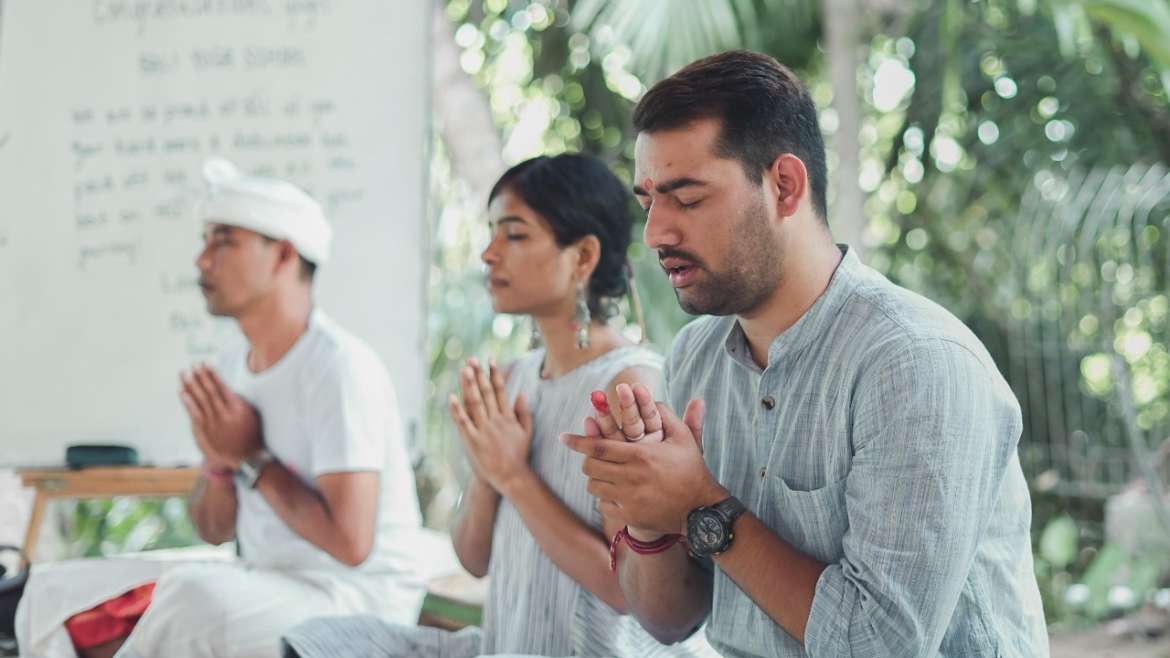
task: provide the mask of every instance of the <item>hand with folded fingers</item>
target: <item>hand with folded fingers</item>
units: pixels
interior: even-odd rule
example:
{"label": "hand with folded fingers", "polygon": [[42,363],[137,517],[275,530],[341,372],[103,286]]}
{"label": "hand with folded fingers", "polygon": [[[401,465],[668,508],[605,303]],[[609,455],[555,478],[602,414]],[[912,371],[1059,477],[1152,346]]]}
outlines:
{"label": "hand with folded fingers", "polygon": [[228,387],[216,371],[203,363],[181,373],[180,399],[190,418],[193,432],[198,446],[210,466],[236,471],[243,460],[264,448],[261,420],[257,411],[250,403]]}
{"label": "hand with folded fingers", "polygon": [[720,500],[727,495],[704,463],[702,452],[704,406],[701,400],[691,400],[681,420],[665,405],[658,403],[656,409],[664,438],[656,441],[618,441],[604,436],[603,429],[596,420],[590,419],[584,435],[562,434],[560,439],[570,449],[584,455],[582,471],[589,479],[587,490],[599,500],[598,508],[604,516],[620,520],[628,525],[630,535],[641,541],[654,541],[664,535],[684,532],[686,514],[696,507]]}
{"label": "hand with folded fingers", "polygon": [[664,435],[662,421],[650,390],[647,386],[639,382],[632,386],[626,383],[619,383],[616,387],[618,410],[611,409],[607,395],[602,391],[594,391],[591,395],[591,401],[596,415],[586,418],[586,434],[613,440],[654,443],[662,441]]}
{"label": "hand with folded fingers", "polygon": [[507,496],[509,488],[530,470],[528,459],[533,438],[532,415],[522,394],[518,396],[514,405],[508,404],[503,375],[493,360],[487,368],[482,368],[476,359],[470,359],[465,367],[460,371],[461,397],[451,394],[449,401],[449,409],[458,429],[466,454],[476,475],[500,494]]}

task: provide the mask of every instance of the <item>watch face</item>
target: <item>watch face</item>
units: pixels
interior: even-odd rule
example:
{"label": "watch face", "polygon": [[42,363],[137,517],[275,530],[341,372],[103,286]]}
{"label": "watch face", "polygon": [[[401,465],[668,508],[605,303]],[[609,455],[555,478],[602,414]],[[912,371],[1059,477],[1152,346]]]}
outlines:
{"label": "watch face", "polygon": [[704,509],[696,511],[688,521],[688,542],[694,551],[702,554],[706,554],[720,550],[726,541],[727,534],[725,524],[719,514],[711,510]]}
{"label": "watch face", "polygon": [[238,482],[246,488],[250,488],[254,481],[254,470],[250,464],[246,462],[242,462],[235,474],[235,477]]}

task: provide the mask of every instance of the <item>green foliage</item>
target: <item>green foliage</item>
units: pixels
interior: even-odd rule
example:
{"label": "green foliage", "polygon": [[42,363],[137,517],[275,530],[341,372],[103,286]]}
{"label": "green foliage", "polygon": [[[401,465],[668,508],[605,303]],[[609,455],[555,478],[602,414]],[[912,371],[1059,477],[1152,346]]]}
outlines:
{"label": "green foliage", "polygon": [[[1019,390],[1028,424],[1022,446],[1041,446],[1068,431],[1071,409],[1079,407],[1086,430],[1111,428],[1086,435],[1089,448],[1126,450],[1115,429],[1118,417],[1111,353],[1119,348],[1131,370],[1142,428],[1156,428],[1166,415],[1170,367],[1164,335],[1164,279],[1157,271],[1165,256],[1139,268],[1132,249],[1164,244],[1161,234],[1147,231],[1125,243],[1122,226],[1102,232],[1100,240],[1131,248],[1127,254],[1100,251],[1101,259],[1069,272],[1055,267],[1054,252],[1022,251],[1021,211],[1032,207],[1029,229],[1042,234],[1049,216],[1036,214],[1037,199],[1059,209],[1086,183],[1085,173],[1170,157],[1170,130],[1161,52],[1170,37],[1161,17],[1165,2],[980,0],[919,3],[914,9],[865,18],[867,52],[858,76],[863,99],[861,184],[866,195],[868,261],[898,282],[939,301],[976,329],[1015,384],[1013,353],[1040,352],[1055,342],[1065,341],[1049,375],[1065,394]],[[760,3],[750,22],[743,2],[698,3],[702,10],[661,15],[666,3],[578,0],[554,31],[525,32],[535,57],[531,87],[547,88],[547,74],[564,80],[607,79],[607,86],[582,84],[566,113],[571,118],[590,117],[592,135],[621,135],[621,143],[553,138],[543,146],[549,153],[572,147],[608,157],[620,175],[629,176],[628,106],[635,97],[627,73],[645,85],[688,60],[725,47],[758,47],[801,72],[822,109],[832,102],[832,90],[821,73],[819,3]],[[1077,585],[1092,563],[1100,574],[1109,563],[1091,560],[1104,538],[1053,508],[1037,507],[1037,572],[1057,589]],[[1053,311],[1094,300],[1103,276],[1111,276],[1130,262],[1133,282],[1116,301],[1118,346],[1103,343],[1102,313],[1085,309],[1069,326],[1054,324]],[[664,347],[685,319],[664,285],[646,293],[651,338]],[[662,284],[651,257],[638,247],[631,251],[644,289]],[[1046,585],[1046,601],[1054,618],[1073,612]],[[829,140],[838,128],[831,115],[821,115]],[[1079,221],[1089,227],[1100,209],[1085,208]],[[525,10],[520,3],[495,3],[501,13]],[[1111,491],[1117,481],[1102,482],[1093,495]],[[1126,312],[1126,304],[1138,307],[1141,317]],[[599,52],[607,65],[594,72]],[[633,3],[645,9],[632,18]],[[1053,195],[1062,186],[1068,198]]]}
{"label": "green foliage", "polygon": [[[462,51],[462,68],[480,84],[504,141],[504,159],[509,165],[532,156],[572,150],[587,152],[607,161],[627,184],[632,180],[632,140],[628,119],[633,101],[646,86],[630,72],[632,52],[598,27],[600,34],[575,29],[568,8],[543,3],[469,2],[452,1],[446,7]],[[493,314],[478,256],[489,240],[484,210],[453,175],[445,145],[438,139],[431,173],[434,239],[429,284],[429,390],[425,458],[420,475],[438,502],[437,507],[424,503],[432,524],[441,525],[467,472],[446,407],[447,395],[457,391],[457,367],[470,356],[493,356],[503,364],[526,351],[532,326],[527,319]],[[639,243],[628,252],[645,309],[647,338],[665,350],[678,329],[689,319],[679,308],[654,256]],[[614,321],[637,338],[630,300],[622,300],[623,316]],[[642,213],[631,200],[631,212]]]}
{"label": "green foliage", "polygon": [[63,533],[67,538],[64,558],[109,556],[123,553],[190,546],[202,543],[187,515],[185,501],[178,498],[120,498],[83,500],[60,503],[68,506],[64,515],[65,528]]}
{"label": "green foliage", "polygon": [[1051,520],[1041,536],[1039,547],[1039,556],[1056,569],[1063,569],[1067,567],[1075,560],[1078,550],[1078,531],[1075,521],[1067,515],[1063,515]]}
{"label": "green foliage", "polygon": [[[1059,563],[1069,557],[1067,550],[1076,545],[1075,526],[1067,516],[1051,520],[1044,531],[1041,547],[1035,559],[1036,571],[1046,613],[1054,628],[1065,629],[1083,628],[1134,610],[1146,602],[1159,586],[1161,577],[1170,565],[1170,560],[1148,555],[1129,555],[1117,544],[1106,543],[1099,548],[1077,551],[1079,578]],[[1057,550],[1057,562],[1050,561],[1048,553]]]}
{"label": "green foliage", "polygon": [[[686,11],[679,11],[679,4],[672,0],[579,0],[574,4],[572,26],[601,40],[600,47],[609,38],[632,49],[631,65],[643,80],[654,81],[698,58],[733,48],[748,48],[770,52],[794,67],[803,68],[815,51],[814,45],[819,33],[817,0],[700,0],[688,3]],[[775,20],[782,15],[783,22]]]}
{"label": "green foliage", "polygon": [[1164,69],[1170,69],[1170,6],[1163,0],[1083,0],[1080,4],[1089,16],[1109,26],[1114,30],[1122,34],[1136,39],[1147,56]]}

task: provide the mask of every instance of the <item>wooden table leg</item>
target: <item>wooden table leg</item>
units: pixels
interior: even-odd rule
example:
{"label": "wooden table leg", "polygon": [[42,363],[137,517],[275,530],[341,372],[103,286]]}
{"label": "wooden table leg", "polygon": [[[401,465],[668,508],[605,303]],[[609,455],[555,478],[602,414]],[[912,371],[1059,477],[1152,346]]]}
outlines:
{"label": "wooden table leg", "polygon": [[40,530],[48,500],[47,496],[38,490],[35,496],[31,514],[25,537],[23,549],[26,561],[31,562],[35,557],[35,550],[40,534]]}

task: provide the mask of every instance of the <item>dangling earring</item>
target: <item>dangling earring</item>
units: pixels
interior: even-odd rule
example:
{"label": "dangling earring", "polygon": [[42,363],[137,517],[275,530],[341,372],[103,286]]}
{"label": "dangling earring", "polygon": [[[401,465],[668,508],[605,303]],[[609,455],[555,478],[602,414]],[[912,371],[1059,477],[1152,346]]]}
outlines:
{"label": "dangling earring", "polygon": [[534,350],[540,348],[543,342],[537,323],[530,316],[531,327],[529,347],[529,350]]}
{"label": "dangling earring", "polygon": [[589,310],[585,286],[581,285],[577,288],[576,305],[572,325],[576,333],[576,341],[578,349],[587,349],[590,345],[589,328],[591,321],[591,314]]}
{"label": "dangling earring", "polygon": [[618,299],[611,297],[602,297],[599,302],[602,312],[602,322],[605,323],[621,314],[621,307]]}
{"label": "dangling earring", "polygon": [[634,270],[631,263],[628,260],[625,265],[625,270],[628,278],[628,282],[631,305],[637,323],[640,329],[640,338],[639,343],[644,343],[648,341],[646,323],[643,308],[637,288],[635,279]]}

